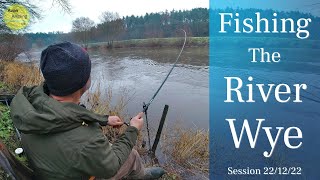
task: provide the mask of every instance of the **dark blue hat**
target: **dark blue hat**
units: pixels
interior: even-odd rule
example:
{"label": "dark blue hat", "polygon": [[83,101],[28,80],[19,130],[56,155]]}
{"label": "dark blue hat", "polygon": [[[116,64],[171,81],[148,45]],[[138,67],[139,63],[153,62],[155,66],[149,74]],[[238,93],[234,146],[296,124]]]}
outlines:
{"label": "dark blue hat", "polygon": [[41,56],[40,67],[44,77],[46,83],[51,94],[59,96],[64,96],[69,95],[75,92],[85,86],[90,77],[91,69],[91,62],[88,53],[83,48],[78,45],[69,42],[60,43],[48,46],[45,50],[42,51]]}

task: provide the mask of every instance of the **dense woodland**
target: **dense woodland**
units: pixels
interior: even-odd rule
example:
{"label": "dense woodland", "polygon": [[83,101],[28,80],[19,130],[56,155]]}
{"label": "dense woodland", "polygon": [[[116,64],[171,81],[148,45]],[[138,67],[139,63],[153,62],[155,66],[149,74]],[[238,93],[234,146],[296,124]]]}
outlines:
{"label": "dense woodland", "polygon": [[[117,40],[139,39],[152,38],[164,38],[182,36],[178,29],[183,29],[187,31],[188,36],[199,37],[207,37],[209,34],[209,20],[208,9],[204,8],[196,8],[196,9],[181,11],[182,10],[176,11],[175,10],[156,13],[147,13],[143,16],[128,16],[120,18],[116,13],[109,13],[107,18],[102,18],[102,22],[99,23],[86,30],[78,31],[79,28],[73,28],[70,33],[55,32],[47,33],[30,33],[25,35],[28,39],[40,45],[46,45],[56,41],[65,40],[79,41],[80,43],[95,42],[105,42]],[[91,21],[83,18],[84,23]]]}

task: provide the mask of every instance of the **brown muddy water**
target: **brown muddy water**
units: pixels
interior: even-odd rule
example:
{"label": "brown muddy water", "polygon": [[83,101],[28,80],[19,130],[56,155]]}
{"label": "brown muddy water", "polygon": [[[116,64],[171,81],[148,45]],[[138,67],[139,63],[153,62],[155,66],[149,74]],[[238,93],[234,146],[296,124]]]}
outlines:
{"label": "brown muddy water", "polygon": [[[128,104],[128,112],[132,116],[141,111],[143,102],[148,102],[158,88],[170,69],[179,52],[180,48],[161,48],[153,49],[148,48],[144,49],[118,49],[107,51],[96,51],[90,53],[92,59],[93,65],[92,71],[93,85],[99,84],[101,89],[106,89],[111,86],[115,95],[118,96],[124,91],[116,91],[120,89],[125,89],[131,99]],[[209,93],[208,48],[201,48],[186,48],[182,55],[178,65],[173,71],[169,78],[149,108],[148,113],[150,122],[158,122],[161,116],[162,110],[165,104],[170,105],[167,120],[167,125],[178,121],[188,126],[194,126],[198,128],[208,128],[209,120]]]}
{"label": "brown muddy water", "polygon": [[[101,91],[102,98],[107,98],[107,91],[111,86],[113,95],[114,103],[116,103],[119,96],[126,92],[126,96],[130,99],[127,106],[127,113],[131,116],[133,116],[142,110],[142,106],[143,102],[148,102],[158,88],[170,69],[179,54],[180,48],[133,48],[131,49],[107,49],[89,50],[90,57],[92,61],[92,90],[99,87]],[[179,122],[188,127],[193,127],[201,129],[208,129],[209,125],[209,65],[208,47],[188,47],[184,49],[177,66],[173,71],[169,78],[149,108],[148,113],[151,124],[157,125],[162,113],[163,108],[166,103],[170,106],[166,122],[169,125]],[[40,58],[41,50],[31,51],[31,59],[38,63]],[[26,57],[22,54],[19,59],[26,62]]]}

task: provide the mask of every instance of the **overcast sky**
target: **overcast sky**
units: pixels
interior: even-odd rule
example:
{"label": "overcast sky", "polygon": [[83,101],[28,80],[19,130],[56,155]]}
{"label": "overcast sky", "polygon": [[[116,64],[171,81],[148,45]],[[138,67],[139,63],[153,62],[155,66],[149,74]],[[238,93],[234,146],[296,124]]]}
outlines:
{"label": "overcast sky", "polygon": [[50,1],[48,0],[44,1],[39,1],[39,5],[43,10],[43,18],[30,27],[31,32],[48,32],[57,31],[70,32],[72,25],[72,20],[82,16],[88,17],[96,22],[94,23],[99,23],[99,17],[101,13],[105,11],[118,12],[120,16],[135,15],[143,15],[147,12],[159,12],[167,10],[171,11],[172,9],[179,10],[188,10],[194,8],[200,7],[204,7],[209,8],[209,0],[89,0],[85,1],[79,0],[70,0],[72,7],[73,12],[71,15],[63,13],[60,9],[56,7],[52,7],[52,4],[48,3]]}

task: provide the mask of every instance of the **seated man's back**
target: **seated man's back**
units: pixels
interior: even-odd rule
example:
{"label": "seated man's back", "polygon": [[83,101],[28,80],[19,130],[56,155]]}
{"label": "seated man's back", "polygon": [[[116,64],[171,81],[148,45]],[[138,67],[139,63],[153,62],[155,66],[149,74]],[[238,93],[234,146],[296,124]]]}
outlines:
{"label": "seated man's back", "polygon": [[94,114],[83,107],[73,103],[61,103],[49,97],[45,92],[45,85],[31,88],[22,88],[17,95],[11,104],[13,120],[16,126],[22,133],[22,140],[23,146],[38,179],[77,179],[81,178],[86,179],[93,175],[99,177],[113,177],[117,171],[129,155],[136,139],[137,131],[135,127],[129,127],[127,131],[118,142],[111,147],[108,141],[102,133],[98,122],[106,121],[106,117]]}
{"label": "seated man's back", "polygon": [[[31,166],[34,170],[36,179],[87,179],[91,176],[110,178],[117,174],[120,168],[132,153],[132,149],[136,141],[138,132],[137,127],[142,126],[143,119],[139,116],[134,120],[139,126],[129,126],[124,134],[111,146],[106,138],[102,133],[99,124],[115,126],[123,124],[118,116],[101,116],[87,110],[83,107],[79,105],[81,96],[89,89],[91,82],[91,61],[88,54],[84,49],[77,45],[69,42],[64,42],[47,47],[41,54],[40,66],[45,82],[38,86],[28,88],[26,87],[21,88],[11,103],[11,114],[14,124],[22,134],[22,143]],[[126,175],[135,171],[130,169],[122,175]],[[141,167],[140,171],[144,174],[144,169]]]}

